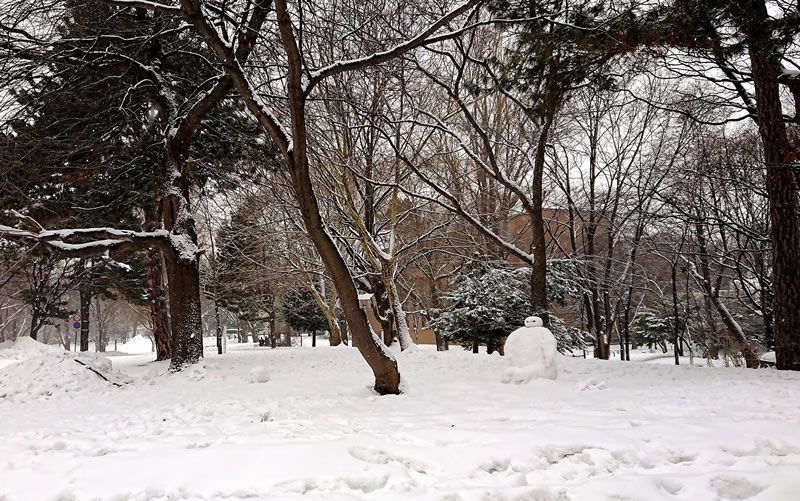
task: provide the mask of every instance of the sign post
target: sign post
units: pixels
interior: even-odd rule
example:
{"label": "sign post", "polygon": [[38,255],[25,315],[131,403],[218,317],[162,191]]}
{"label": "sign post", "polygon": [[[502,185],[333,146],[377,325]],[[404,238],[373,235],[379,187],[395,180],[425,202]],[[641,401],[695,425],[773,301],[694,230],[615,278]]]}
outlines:
{"label": "sign post", "polygon": [[77,353],[78,349],[78,334],[81,327],[81,322],[82,318],[80,314],[75,314],[72,318],[73,323],[72,325],[75,330],[75,350]]}

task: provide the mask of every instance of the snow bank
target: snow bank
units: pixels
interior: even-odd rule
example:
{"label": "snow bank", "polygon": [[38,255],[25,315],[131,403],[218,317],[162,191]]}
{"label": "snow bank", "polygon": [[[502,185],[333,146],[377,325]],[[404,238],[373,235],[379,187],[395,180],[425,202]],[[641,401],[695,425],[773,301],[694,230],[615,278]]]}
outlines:
{"label": "snow bank", "polygon": [[[117,388],[113,383],[122,384],[126,383],[130,380],[113,370],[110,360],[100,355],[88,352],[76,353],[66,351],[56,346],[42,344],[28,337],[22,337],[13,342],[0,343],[0,360],[14,362],[0,368],[0,400],[22,402],[47,398],[58,395],[86,392],[93,394]],[[98,373],[106,377],[111,381],[104,380]]]}
{"label": "snow bank", "polygon": [[35,356],[60,353],[65,350],[57,346],[44,344],[29,337],[18,337],[15,341],[7,341],[0,343],[0,359],[11,360],[23,360]]}
{"label": "snow bank", "polygon": [[117,347],[118,352],[129,354],[144,354],[153,352],[153,345],[150,339],[144,336],[138,334],[125,343]]}

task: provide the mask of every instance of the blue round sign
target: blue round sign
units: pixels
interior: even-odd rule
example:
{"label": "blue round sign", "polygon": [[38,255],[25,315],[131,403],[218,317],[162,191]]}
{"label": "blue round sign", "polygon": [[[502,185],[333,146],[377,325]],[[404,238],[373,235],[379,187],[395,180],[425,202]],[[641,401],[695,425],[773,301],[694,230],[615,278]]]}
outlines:
{"label": "blue round sign", "polygon": [[76,329],[76,330],[81,328],[81,323],[79,322],[75,322],[73,325],[74,329]]}

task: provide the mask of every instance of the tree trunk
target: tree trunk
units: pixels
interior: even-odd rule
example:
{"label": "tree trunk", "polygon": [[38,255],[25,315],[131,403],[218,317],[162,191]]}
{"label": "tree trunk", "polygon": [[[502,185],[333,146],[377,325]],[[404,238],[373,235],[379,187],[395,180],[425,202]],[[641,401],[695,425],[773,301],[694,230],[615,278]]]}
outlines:
{"label": "tree trunk", "polygon": [[611,347],[613,335],[613,329],[614,323],[612,320],[611,316],[610,297],[608,291],[604,289],[603,294],[603,301],[605,317],[605,331],[607,335],[606,342],[606,348],[607,358],[610,358]]}
{"label": "tree trunk", "polygon": [[[399,394],[400,376],[396,361],[382,346],[380,339],[372,332],[364,312],[360,307],[356,288],[348,268],[337,247],[324,227],[308,169],[307,159],[304,155],[298,155],[299,149],[290,156],[289,167],[297,201],[300,207],[302,218],[307,231],[330,275],[341,302],[343,311],[354,343],[372,370],[375,378],[375,390],[380,394]],[[307,140],[303,136],[302,143]]]}
{"label": "tree trunk", "polygon": [[554,119],[554,110],[547,113],[538,139],[534,167],[533,177],[531,189],[532,209],[529,214],[532,233],[531,253],[533,257],[531,276],[531,305],[533,314],[541,318],[545,327],[550,327],[548,296],[547,298],[547,260],[545,230],[545,223],[543,215],[543,181],[548,134]]}
{"label": "tree trunk", "polygon": [[[152,326],[152,333],[155,343],[156,361],[171,359],[171,340],[169,318],[167,313],[162,262],[162,254],[158,248],[154,247],[148,249],[146,253],[146,268],[148,287],[148,296]],[[144,231],[154,231],[158,226],[158,211],[154,210],[146,211]]]}
{"label": "tree trunk", "polygon": [[673,311],[674,319],[672,323],[673,333],[673,345],[675,365],[680,365],[679,352],[679,340],[680,322],[678,306],[677,283],[677,262],[671,262],[671,281],[672,289]]}
{"label": "tree trunk", "polygon": [[203,332],[200,295],[200,279],[196,228],[190,205],[189,183],[185,175],[187,168],[189,143],[190,137],[176,137],[166,145],[163,168],[169,183],[161,200],[161,212],[165,228],[170,232],[171,248],[164,253],[168,283],[168,295],[172,344],[170,371],[180,371],[184,366],[198,362],[203,356]]}
{"label": "tree trunk", "polygon": [[58,331],[61,343],[63,347],[66,351],[70,351],[70,345],[69,326],[65,329],[63,323],[58,323],[57,326]]}
{"label": "tree trunk", "polygon": [[800,370],[800,285],[800,233],[798,229],[798,213],[797,180],[789,165],[797,159],[789,143],[783,118],[778,79],[780,72],[780,58],[776,52],[771,23],[764,0],[751,2],[752,13],[748,17],[747,32],[753,82],[757,102],[759,131],[762,141],[766,166],[766,185],[769,201],[771,237],[773,252],[774,319],[776,366],[779,370]]}
{"label": "tree trunk", "polygon": [[720,316],[727,329],[729,334],[733,335],[740,347],[748,368],[760,368],[760,362],[758,354],[758,349],[753,347],[750,341],[746,338],[745,334],[740,325],[735,319],[724,304],[719,297],[719,283],[716,288],[712,285],[711,278],[711,267],[707,253],[707,243],[704,226],[698,221],[695,226],[700,251],[698,254],[702,276],[701,278],[703,291],[713,304]]}
{"label": "tree trunk", "polygon": [[390,298],[392,301],[392,309],[395,322],[397,335],[402,351],[415,348],[415,344],[411,337],[405,312],[398,296],[396,289],[392,288]]}
{"label": "tree trunk", "polygon": [[316,330],[312,330],[312,347],[316,347]]}
{"label": "tree trunk", "polygon": [[[214,314],[216,326],[216,341],[218,353],[220,356],[223,352],[222,329],[220,320],[219,309],[216,292],[216,284],[215,287],[214,310]],[[270,330],[271,334],[274,332]]]}
{"label": "tree trunk", "polygon": [[201,310],[199,293],[200,287],[199,267],[196,259],[188,262],[179,260],[171,251],[167,256],[167,269],[169,284],[169,304],[171,316],[172,334],[171,350],[172,354],[170,369],[174,371],[182,369],[186,365],[195,363],[201,359],[203,355]]}
{"label": "tree trunk", "polygon": [[[326,230],[310,177],[307,153],[307,131],[306,124],[303,61],[294,35],[292,22],[286,2],[277,0],[274,4],[281,40],[287,56],[287,107],[291,117],[291,135],[287,135],[264,110],[252,93],[249,84],[238,66],[230,65],[226,70],[249,109],[275,141],[285,158],[304,225],[332,280],[340,299],[353,341],[372,370],[375,377],[375,390],[380,394],[397,394],[400,390],[400,375],[396,361],[382,346],[380,339],[372,332],[364,312],[360,307],[356,288],[348,268],[335,243]],[[217,36],[202,18],[193,17],[192,20],[218,55],[224,58],[231,56],[229,49],[220,43]]]}
{"label": "tree trunk", "polygon": [[101,308],[102,308],[100,296],[95,296],[94,299],[95,303],[97,332],[97,337],[96,352],[104,353],[107,347],[106,322],[109,318],[103,316]]}
{"label": "tree trunk", "polygon": [[38,333],[41,327],[40,322],[40,317],[35,307],[32,310],[31,320],[30,327],[30,338],[37,341]]}
{"label": "tree trunk", "polygon": [[473,327],[473,339],[472,350],[473,354],[478,354],[479,352],[479,343],[480,345],[479,337],[479,333],[477,327]]}
{"label": "tree trunk", "polygon": [[339,324],[339,330],[341,337],[342,341],[345,345],[349,345],[348,329],[347,324],[345,320],[340,320],[338,326]]}
{"label": "tree trunk", "polygon": [[332,325],[332,330],[329,330],[330,334],[330,346],[336,346],[342,344],[342,339],[338,324],[335,321]]}
{"label": "tree trunk", "polygon": [[395,325],[393,313],[389,310],[385,310],[382,315],[380,311],[376,312],[382,327],[382,334],[383,342],[385,346],[391,346],[395,336],[394,331]]}
{"label": "tree trunk", "polygon": [[90,314],[91,303],[92,299],[92,283],[84,281],[79,285],[80,307],[81,324],[80,335],[80,352],[88,351],[89,347]]}
{"label": "tree trunk", "polygon": [[438,332],[434,331],[434,335],[437,349],[437,351],[446,351],[448,350],[447,341],[444,337],[439,334]]}

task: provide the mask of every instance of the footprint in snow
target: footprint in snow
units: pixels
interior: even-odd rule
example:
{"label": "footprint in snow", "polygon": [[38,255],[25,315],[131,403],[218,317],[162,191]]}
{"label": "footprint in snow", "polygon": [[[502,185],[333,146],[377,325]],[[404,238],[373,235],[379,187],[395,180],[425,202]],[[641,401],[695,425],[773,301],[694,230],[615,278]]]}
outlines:
{"label": "footprint in snow", "polygon": [[593,378],[589,378],[589,379],[577,382],[575,386],[576,390],[581,391],[598,390],[602,390],[608,388],[605,382],[597,380]]}
{"label": "footprint in snow", "polygon": [[754,483],[747,479],[742,477],[726,476],[722,476],[711,479],[710,485],[715,490],[722,500],[738,501],[752,498],[765,490],[766,486],[761,485]]}
{"label": "footprint in snow", "polygon": [[368,463],[377,464],[387,464],[391,462],[396,462],[401,464],[407,468],[423,474],[428,473],[429,467],[424,462],[414,459],[392,454],[376,449],[358,446],[353,446],[349,448],[348,453],[354,458]]}

